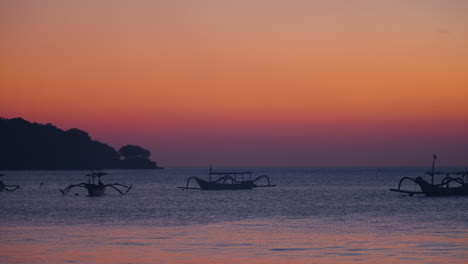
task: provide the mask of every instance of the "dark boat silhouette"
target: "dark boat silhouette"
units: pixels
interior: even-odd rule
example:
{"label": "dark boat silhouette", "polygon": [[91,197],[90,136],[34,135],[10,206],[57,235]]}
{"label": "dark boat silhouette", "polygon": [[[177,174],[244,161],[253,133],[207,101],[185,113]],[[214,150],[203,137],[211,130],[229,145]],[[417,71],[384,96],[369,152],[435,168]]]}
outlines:
{"label": "dark boat silhouette", "polygon": [[[0,191],[14,191],[20,188],[20,186],[18,185],[9,185],[5,184],[1,179],[0,182]],[[0,174],[0,176],[5,176],[4,174]]]}
{"label": "dark boat silhouette", "polygon": [[[100,196],[104,195],[106,188],[110,187],[114,189],[122,195],[128,193],[131,189],[133,185],[127,186],[119,183],[109,184],[105,184],[101,181],[101,177],[108,174],[101,172],[94,172],[85,175],[89,177],[88,183],[82,183],[70,185],[62,190],[61,188],[60,191],[65,196],[71,189],[75,187],[79,187],[86,188],[89,196]],[[121,191],[117,186],[119,186],[125,189],[125,191]],[[96,184],[96,177],[98,182]]]}
{"label": "dark boat silhouette", "polygon": [[[435,160],[437,159],[436,155],[433,155],[432,172],[427,172],[424,174],[431,176],[431,183],[425,180],[421,176],[414,178],[408,177],[404,177],[400,179],[397,189],[392,188],[389,190],[395,192],[406,193],[412,196],[416,194],[423,194],[430,197],[437,196],[447,196],[464,195],[468,195],[468,184],[465,180],[465,178],[468,178],[468,171],[450,172],[435,172]],[[410,181],[416,183],[419,187],[421,191],[416,191],[402,190],[401,188],[403,181]],[[439,184],[434,184],[434,175],[446,175]],[[455,175],[457,176],[450,176]]]}
{"label": "dark boat silhouette", "polygon": [[[182,189],[191,189],[214,190],[249,190],[254,188],[265,187],[272,187],[277,186],[271,184],[268,175],[263,175],[259,176],[253,180],[252,179],[253,172],[213,172],[210,165],[209,180],[205,180],[194,176],[188,178],[185,187],[176,187]],[[193,180],[198,184],[199,188],[195,187],[190,187],[190,182]],[[260,185],[256,183],[259,181],[263,179],[266,181],[267,185]],[[212,180],[212,176],[216,176],[219,177],[215,180]]]}

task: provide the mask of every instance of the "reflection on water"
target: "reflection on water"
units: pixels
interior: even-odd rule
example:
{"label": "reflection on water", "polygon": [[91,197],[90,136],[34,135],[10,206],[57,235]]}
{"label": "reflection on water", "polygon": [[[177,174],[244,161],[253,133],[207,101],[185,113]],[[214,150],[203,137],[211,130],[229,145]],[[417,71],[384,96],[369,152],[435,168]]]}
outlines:
{"label": "reflection on water", "polygon": [[352,262],[369,263],[455,263],[465,263],[468,250],[468,230],[455,230],[449,235],[433,232],[425,234],[412,233],[408,234],[394,233],[382,234],[371,229],[332,229],[316,221],[298,221],[294,220],[278,221],[270,220],[221,223],[203,225],[160,227],[107,227],[83,226],[11,227],[1,229],[2,244],[1,263],[195,263],[348,263]]}
{"label": "reflection on water", "polygon": [[83,178],[83,172],[7,172],[10,178],[21,185],[21,190],[10,193],[0,193],[0,207],[2,214],[0,221],[0,263],[208,263],[461,263],[465,263],[468,256],[468,197],[421,198],[405,196],[389,192],[388,188],[394,186],[402,176],[417,176],[421,169],[381,169],[377,175],[376,169],[271,169],[267,172],[278,187],[248,191],[214,192],[193,190],[183,191],[174,188],[184,183],[189,176],[200,176],[206,170],[180,169],[157,171],[114,171],[110,173],[114,181],[134,183],[135,188],[125,197],[111,192],[104,197],[88,198],[85,194],[61,196],[58,189]]}

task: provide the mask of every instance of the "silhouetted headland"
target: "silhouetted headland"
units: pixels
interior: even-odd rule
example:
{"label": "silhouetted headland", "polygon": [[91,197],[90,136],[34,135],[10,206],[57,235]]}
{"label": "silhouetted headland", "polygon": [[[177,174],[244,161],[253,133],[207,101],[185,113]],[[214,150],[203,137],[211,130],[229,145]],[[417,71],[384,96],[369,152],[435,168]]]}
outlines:
{"label": "silhouetted headland", "polygon": [[108,169],[158,169],[156,162],[149,159],[151,152],[139,146],[129,145],[123,147],[118,151],[108,145],[92,139],[87,132],[74,128],[65,131],[60,129],[49,123],[45,124],[32,123],[21,118],[14,118],[10,119],[0,118],[0,170],[85,170]]}

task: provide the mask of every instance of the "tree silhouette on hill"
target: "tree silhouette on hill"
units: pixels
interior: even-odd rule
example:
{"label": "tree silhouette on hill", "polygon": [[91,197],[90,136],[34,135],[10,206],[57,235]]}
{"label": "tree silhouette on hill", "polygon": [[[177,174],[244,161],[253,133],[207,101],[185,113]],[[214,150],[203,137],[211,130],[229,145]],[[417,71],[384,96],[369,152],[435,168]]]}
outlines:
{"label": "tree silhouette on hill", "polygon": [[120,148],[119,153],[121,156],[128,160],[137,159],[149,159],[150,154],[151,155],[150,151],[147,150],[141,147],[134,145],[127,145]]}
{"label": "tree silhouette on hill", "polygon": [[[134,145],[127,145],[120,148],[119,152],[118,152],[123,159],[119,162],[121,163],[123,167],[127,168],[151,166],[153,165],[149,158],[151,156],[151,152],[150,151],[138,146]],[[154,163],[154,166],[156,166],[156,163]]]}

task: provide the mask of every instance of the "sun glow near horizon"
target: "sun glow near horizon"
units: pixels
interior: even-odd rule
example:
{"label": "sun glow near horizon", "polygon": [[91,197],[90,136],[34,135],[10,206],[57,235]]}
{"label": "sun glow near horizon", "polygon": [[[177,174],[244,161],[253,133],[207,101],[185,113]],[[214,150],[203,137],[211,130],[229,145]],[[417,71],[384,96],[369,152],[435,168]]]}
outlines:
{"label": "sun glow near horizon", "polygon": [[[225,165],[284,164],[299,165],[420,164],[426,152],[442,152],[454,164],[466,163],[468,139],[465,135],[468,129],[468,59],[467,4],[460,1],[429,1],[408,3],[404,1],[361,1],[350,3],[339,1],[257,1],[68,1],[45,1],[41,4],[29,1],[5,1],[1,3],[0,84],[1,88],[0,113],[6,117],[20,116],[35,122],[53,123],[62,128],[78,127],[113,145],[134,140],[150,149],[162,165],[204,165],[215,159]],[[350,160],[343,154],[351,152],[356,156]],[[374,155],[383,150],[387,155]]]}

